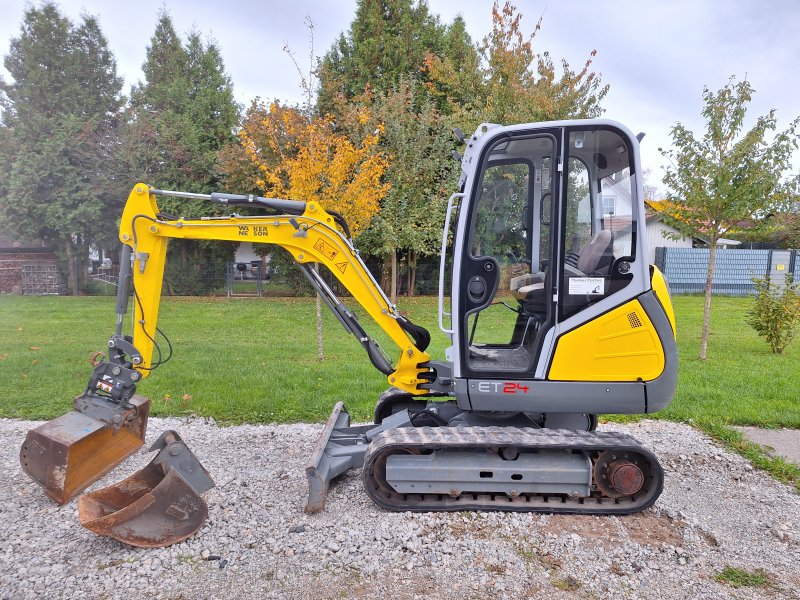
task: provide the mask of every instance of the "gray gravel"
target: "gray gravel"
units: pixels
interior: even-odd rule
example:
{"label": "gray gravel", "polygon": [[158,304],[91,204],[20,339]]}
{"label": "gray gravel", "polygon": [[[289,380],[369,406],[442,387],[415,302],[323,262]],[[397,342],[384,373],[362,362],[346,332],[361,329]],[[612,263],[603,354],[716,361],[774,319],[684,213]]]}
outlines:
{"label": "gray gravel", "polygon": [[[0,453],[0,598],[470,598],[489,595],[498,598],[800,598],[800,499],[793,490],[754,469],[745,459],[720,449],[704,435],[684,425],[650,420],[631,426],[604,426],[633,434],[660,457],[667,476],[664,493],[652,509],[629,517],[589,517],[488,513],[420,514],[381,512],[363,493],[358,472],[349,474],[332,487],[325,511],[309,517],[302,512],[306,489],[303,467],[322,426],[318,425],[243,426],[222,428],[204,419],[150,419],[148,444],[165,428],[177,429],[216,480],[218,486],[206,494],[211,516],[201,530],[189,540],[165,549],[141,550],[92,534],[78,524],[76,501],[58,508],[20,470],[17,454],[26,431],[38,423],[0,418],[0,433],[5,441]],[[767,587],[735,589],[713,579],[726,565],[746,570],[764,569],[770,575]],[[119,480],[146,464],[151,457],[142,450],[96,485],[101,487]]]}

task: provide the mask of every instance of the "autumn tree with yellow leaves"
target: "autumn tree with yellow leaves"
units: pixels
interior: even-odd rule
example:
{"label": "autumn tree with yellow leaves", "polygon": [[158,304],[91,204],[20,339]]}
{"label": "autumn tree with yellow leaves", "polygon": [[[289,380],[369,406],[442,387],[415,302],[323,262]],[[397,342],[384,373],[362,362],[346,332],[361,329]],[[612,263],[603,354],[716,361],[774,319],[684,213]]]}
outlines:
{"label": "autumn tree with yellow leaves", "polygon": [[[296,109],[273,103],[268,108],[261,104],[250,112],[238,135],[243,153],[254,168],[254,187],[276,197],[320,203],[322,207],[345,214],[352,233],[356,235],[366,227],[379,208],[380,201],[388,191],[389,185],[381,180],[388,165],[388,158],[377,146],[382,127],[378,126],[375,131],[355,143],[349,137],[335,130],[333,120],[330,116],[307,119]],[[364,124],[370,120],[369,112],[363,111],[356,117]]]}
{"label": "autumn tree with yellow leaves", "polygon": [[[253,102],[238,132],[238,144],[230,145],[222,155],[222,169],[231,184],[235,184],[238,189],[247,189],[275,197],[319,203],[323,208],[341,213],[347,220],[352,234],[356,235],[368,226],[390,186],[381,180],[388,166],[388,157],[377,148],[382,126],[355,141],[335,129],[332,118],[307,116],[301,110],[274,102],[268,106],[261,102]],[[318,358],[323,360],[321,308],[317,300],[317,318]],[[364,125],[372,119],[364,108],[355,116]]]}

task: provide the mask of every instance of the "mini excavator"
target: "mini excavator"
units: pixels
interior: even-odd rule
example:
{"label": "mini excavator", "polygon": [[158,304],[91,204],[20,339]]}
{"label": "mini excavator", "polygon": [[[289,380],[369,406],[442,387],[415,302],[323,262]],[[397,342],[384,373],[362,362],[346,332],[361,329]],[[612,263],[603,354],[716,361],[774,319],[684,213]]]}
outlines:
{"label": "mini excavator", "polygon": [[[590,514],[628,514],[653,505],[663,488],[663,471],[654,455],[628,434],[596,430],[598,413],[637,414],[660,411],[673,399],[677,381],[675,320],[665,278],[647,259],[639,141],[627,128],[611,120],[593,119],[502,126],[485,124],[467,138],[455,130],[464,147],[459,188],[447,201],[439,268],[438,325],[450,341],[444,357],[435,359],[426,352],[430,333],[400,314],[381,289],[354,248],[345,218],[317,203],[222,193],[208,195],[152,189],[142,182],[134,185],[123,211],[119,234],[122,247],[115,330],[108,343],[108,357],[97,364],[84,392],[75,401],[74,410],[29,432],[21,451],[22,467],[59,504],[68,501],[136,450],[144,441],[150,401],[134,393],[138,382],[162,361],[157,323],[168,240],[175,238],[275,244],[287,250],[346,331],[356,336],[374,367],[386,375],[390,387],[376,403],[374,424],[352,426],[343,402],[337,403],[306,466],[309,488],[306,512],[321,510],[332,479],[350,469],[361,467],[365,491],[381,508],[398,511],[492,510]],[[182,482],[181,470],[165,469],[150,472],[131,499],[92,509],[95,516],[128,511],[116,520],[137,522],[117,536],[147,539],[159,528],[135,502],[161,488],[161,478]],[[157,196],[176,196],[262,211],[257,217],[237,214],[190,219],[168,216],[158,209]],[[393,361],[328,285],[314,264],[324,265],[399,349],[399,357]],[[187,508],[167,493],[161,512],[186,521]],[[132,332],[126,336],[123,326],[132,301]],[[182,442],[171,434],[161,446]],[[202,491],[214,484],[203,477]]]}

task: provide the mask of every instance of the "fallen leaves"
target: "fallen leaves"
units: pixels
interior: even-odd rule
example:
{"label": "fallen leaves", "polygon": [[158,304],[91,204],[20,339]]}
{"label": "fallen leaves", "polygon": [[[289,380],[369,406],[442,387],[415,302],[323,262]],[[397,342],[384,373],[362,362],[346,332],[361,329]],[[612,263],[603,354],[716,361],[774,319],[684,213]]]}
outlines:
{"label": "fallen leaves", "polygon": [[[184,408],[188,406],[189,402],[193,399],[191,394],[183,394],[181,397],[181,404]],[[173,399],[171,394],[164,394],[162,400],[164,404],[168,404]]]}

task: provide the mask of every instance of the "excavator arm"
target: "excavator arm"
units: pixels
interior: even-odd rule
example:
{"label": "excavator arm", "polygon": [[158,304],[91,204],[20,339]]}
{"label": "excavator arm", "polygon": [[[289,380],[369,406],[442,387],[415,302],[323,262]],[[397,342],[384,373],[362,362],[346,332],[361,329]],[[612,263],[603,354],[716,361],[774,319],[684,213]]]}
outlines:
{"label": "excavator arm", "polygon": [[[120,230],[124,258],[130,259],[131,269],[130,285],[133,291],[133,334],[130,346],[132,367],[145,378],[159,361],[153,357],[156,348],[157,324],[168,239],[219,240],[273,244],[289,251],[311,284],[323,298],[345,329],[355,336],[365,349],[373,365],[387,376],[390,385],[415,395],[428,394],[420,385],[430,382],[424,375],[430,369],[424,365],[431,359],[425,351],[430,340],[428,332],[399,314],[375,281],[351,243],[336,227],[336,223],[347,227],[339,215],[325,211],[318,203],[225,194],[204,195],[155,190],[139,182],[131,191],[123,213]],[[185,196],[212,201],[228,206],[248,206],[270,209],[283,214],[256,216],[231,215],[196,219],[170,218],[159,211],[156,201],[158,195]],[[393,365],[375,340],[369,337],[356,318],[335,295],[313,266],[313,262],[326,266],[355,299],[402,351]],[[119,324],[126,308],[124,300],[127,293],[123,283],[117,308]],[[118,331],[114,344],[125,344]],[[128,269],[128,264],[123,259],[121,269]]]}
{"label": "excavator arm", "polygon": [[[97,363],[83,393],[75,399],[73,411],[29,431],[20,453],[22,467],[56,502],[65,503],[137,450],[144,443],[150,400],[135,394],[138,383],[166,360],[157,341],[160,332],[157,326],[168,240],[173,239],[218,240],[274,244],[289,251],[311,283],[347,331],[354,335],[365,349],[373,365],[386,375],[390,385],[414,396],[429,394],[436,373],[425,350],[430,340],[428,332],[399,314],[375,281],[348,238],[337,229],[337,225],[348,233],[343,217],[327,211],[317,203],[218,193],[209,195],[155,190],[140,182],[134,186],[125,205],[119,232],[122,249],[116,309],[116,330],[108,342],[108,359]],[[274,214],[255,216],[212,216],[195,219],[173,218],[160,212],[155,198],[160,194],[210,201],[232,207],[245,206],[266,209]],[[324,264],[399,348],[401,354],[394,364],[322,279],[312,263]],[[133,327],[131,334],[123,334],[124,323],[132,301]]]}

